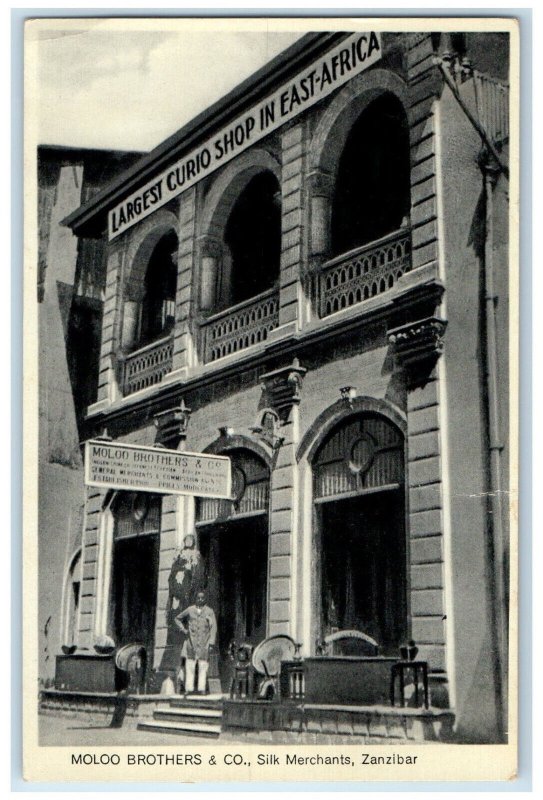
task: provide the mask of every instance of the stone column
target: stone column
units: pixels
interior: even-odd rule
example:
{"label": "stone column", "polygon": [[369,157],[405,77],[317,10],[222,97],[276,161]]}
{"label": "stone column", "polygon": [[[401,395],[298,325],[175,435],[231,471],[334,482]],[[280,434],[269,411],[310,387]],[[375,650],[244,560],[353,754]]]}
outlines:
{"label": "stone column", "polygon": [[446,645],[445,566],[442,486],[443,480],[440,441],[440,412],[438,358],[441,353],[446,322],[436,317],[429,317],[415,323],[404,325],[389,331],[389,340],[393,347],[397,363],[405,373],[407,384],[407,416],[408,422],[406,480],[407,502],[409,511],[408,524],[409,594],[410,634],[419,647],[419,658],[429,661],[432,680],[432,704],[448,706],[448,695],[446,666]]}
{"label": "stone column", "polygon": [[267,405],[279,415],[279,427],[276,433],[283,439],[278,446],[277,458],[270,479],[270,526],[268,594],[268,635],[284,633],[297,639],[297,597],[295,592],[297,563],[299,546],[298,537],[298,468],[296,458],[296,450],[299,439],[298,406],[301,398],[300,394],[303,377],[306,371],[296,360],[291,364],[262,376]]}
{"label": "stone column", "polygon": [[117,360],[116,356],[119,345],[120,333],[120,312],[123,257],[123,236],[108,245],[108,253],[107,276],[103,309],[101,345],[97,400],[96,406],[105,406],[117,399],[120,393],[118,383],[120,377],[117,373]]}
{"label": "stone column", "polygon": [[140,303],[134,300],[125,300],[123,307],[122,334],[121,339],[122,346],[125,351],[129,351],[133,347],[138,335],[140,312]]}
{"label": "stone column", "polygon": [[194,294],[194,271],[196,248],[195,230],[196,220],[196,188],[192,187],[181,195],[179,203],[179,239],[174,342],[172,372],[163,379],[163,384],[178,380],[186,374],[187,368],[191,366],[193,361],[193,348],[191,322],[193,314]]}
{"label": "stone column", "polygon": [[[153,668],[159,672],[158,681],[159,685],[164,676],[159,673],[163,664],[171,665],[172,659],[166,651],[168,647],[168,629],[166,617],[169,597],[169,579],[171,568],[178,550],[182,547],[183,536],[187,532],[183,524],[186,501],[192,499],[173,495],[164,495],[162,501],[159,564],[155,628],[155,642],[153,658]],[[156,443],[170,449],[176,449],[180,451],[184,449],[190,416],[190,411],[182,399],[179,405],[155,415]]]}
{"label": "stone column", "polygon": [[103,564],[111,560],[111,552],[106,552],[108,545],[104,538],[103,504],[105,497],[105,492],[95,487],[87,487],[85,523],[82,539],[82,566],[78,626],[76,641],[78,650],[93,650],[96,634],[106,631],[97,631],[97,620],[96,613],[99,602],[99,598],[107,603],[109,595],[109,586],[105,586]]}
{"label": "stone column", "polygon": [[210,312],[216,307],[218,298],[217,293],[222,246],[219,240],[214,237],[207,236],[200,238],[200,254],[201,258],[200,281],[200,310]]}
{"label": "stone column", "polygon": [[409,34],[407,40],[406,59],[407,65],[410,101],[407,111],[410,130],[411,174],[412,270],[425,265],[433,264],[437,273],[438,246],[436,180],[437,174],[435,104],[438,99],[443,82],[438,69],[434,62],[435,53],[431,33],[426,34]]}
{"label": "stone column", "polygon": [[321,170],[315,170],[308,175],[308,183],[310,195],[310,257],[326,257],[330,251],[330,232],[332,205],[333,177]]}
{"label": "stone column", "polygon": [[282,205],[280,278],[279,313],[279,327],[270,333],[269,341],[288,335],[300,326],[301,276],[304,261],[306,257],[305,248],[306,210],[304,186],[304,177],[307,143],[307,130],[305,121],[300,121],[283,131],[281,136],[282,154],[282,172],[281,183]]}

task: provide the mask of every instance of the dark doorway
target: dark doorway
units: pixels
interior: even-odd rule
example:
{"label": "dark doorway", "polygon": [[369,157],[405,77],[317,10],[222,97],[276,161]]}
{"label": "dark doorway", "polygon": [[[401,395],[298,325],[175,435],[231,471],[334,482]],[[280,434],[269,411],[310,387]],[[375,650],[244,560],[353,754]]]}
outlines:
{"label": "dark doorway", "polygon": [[156,608],[159,556],[159,534],[147,534],[136,537],[131,537],[117,540],[114,545],[112,584],[112,634],[117,646],[133,643],[143,643],[150,657],[153,651]]}
{"label": "dark doorway", "polygon": [[[200,537],[200,547],[205,563],[208,601],[217,614],[220,660],[223,667],[227,659],[229,647],[232,642],[239,644],[245,642],[255,645],[266,637],[267,570],[268,552],[268,515],[260,515],[251,518],[205,527]],[[224,670],[221,666],[221,677]]]}
{"label": "dark doorway", "polygon": [[238,198],[232,210],[225,231],[225,242],[229,249],[232,261],[230,304],[234,305],[274,287],[278,281],[281,244],[281,212],[280,189],[277,179],[271,172],[263,172],[252,178]]}
{"label": "dark doorway", "polygon": [[392,94],[385,94],[374,101],[365,109],[352,127],[340,159],[335,184],[331,226],[332,244],[332,255],[336,256],[378,239],[399,229],[410,210],[410,165],[409,132],[406,116],[401,104]]}
{"label": "dark doorway", "polygon": [[170,231],[161,238],[155,247],[148,264],[144,282],[144,295],[141,308],[141,324],[139,340],[136,347],[140,347],[170,333],[174,326],[175,312],[175,301],[177,277],[177,261],[178,239],[174,231]]}
{"label": "dark doorway", "polygon": [[406,589],[406,558],[403,490],[372,493],[355,498],[320,504],[321,536],[322,635],[327,635],[335,629],[356,629],[373,637],[379,644],[381,654],[396,654],[400,643],[405,639],[407,630]]}

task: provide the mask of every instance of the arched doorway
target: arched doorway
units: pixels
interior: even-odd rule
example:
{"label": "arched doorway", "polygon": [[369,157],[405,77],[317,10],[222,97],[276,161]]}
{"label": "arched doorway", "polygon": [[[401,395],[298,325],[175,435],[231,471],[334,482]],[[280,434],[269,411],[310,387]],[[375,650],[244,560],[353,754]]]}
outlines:
{"label": "arched doorway", "polygon": [[153,652],[154,644],[159,560],[161,509],[161,497],[146,493],[120,492],[111,503],[113,518],[113,548],[108,621],[108,631],[118,646],[136,642],[144,644],[149,655]]}
{"label": "arched doorway", "polygon": [[209,602],[216,612],[218,624],[218,643],[223,685],[225,680],[229,650],[233,643],[256,644],[266,637],[267,612],[268,546],[269,469],[265,461],[249,450],[241,448],[227,451],[232,461],[233,492],[231,500],[199,499],[196,512],[199,547],[204,563],[204,580]]}
{"label": "arched doorway", "polygon": [[401,431],[387,419],[377,414],[364,413],[341,422],[332,429],[320,445],[313,458],[313,492],[316,523],[316,569],[317,627],[322,638],[335,630],[356,629],[376,638],[382,654],[396,654],[398,646],[407,634],[405,503],[404,480],[404,441]]}

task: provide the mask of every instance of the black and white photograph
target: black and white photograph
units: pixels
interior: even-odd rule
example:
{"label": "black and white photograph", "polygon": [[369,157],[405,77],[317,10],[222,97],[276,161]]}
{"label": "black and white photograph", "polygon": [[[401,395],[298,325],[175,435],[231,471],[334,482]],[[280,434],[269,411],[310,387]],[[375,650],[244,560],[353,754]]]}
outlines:
{"label": "black and white photograph", "polygon": [[25,397],[28,424],[25,431],[25,772],[30,780],[118,777],[133,780],[317,780],[510,779],[515,776],[517,734],[518,318],[518,27],[513,19],[197,19],[30,19],[25,26]]}

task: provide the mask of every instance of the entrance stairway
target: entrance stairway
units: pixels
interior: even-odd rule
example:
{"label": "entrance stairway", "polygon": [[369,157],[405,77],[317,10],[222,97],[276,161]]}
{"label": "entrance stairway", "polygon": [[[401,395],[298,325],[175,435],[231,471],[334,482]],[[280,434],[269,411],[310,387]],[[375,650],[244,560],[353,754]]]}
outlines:
{"label": "entrance stairway", "polygon": [[206,696],[173,697],[158,706],[153,715],[153,719],[140,721],[137,727],[141,730],[154,731],[213,738],[217,738],[221,734],[223,710],[222,694],[211,694]]}

